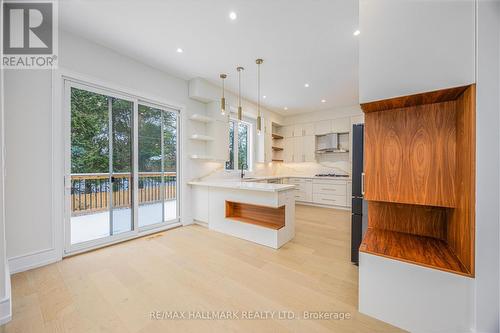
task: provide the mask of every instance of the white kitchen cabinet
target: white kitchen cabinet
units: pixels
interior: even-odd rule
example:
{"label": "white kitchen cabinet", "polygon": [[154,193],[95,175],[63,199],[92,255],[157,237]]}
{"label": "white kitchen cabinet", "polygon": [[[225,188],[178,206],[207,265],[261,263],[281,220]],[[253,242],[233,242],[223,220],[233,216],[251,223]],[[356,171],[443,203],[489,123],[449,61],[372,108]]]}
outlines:
{"label": "white kitchen cabinet", "polygon": [[346,193],[347,190],[346,185],[346,181],[339,180],[323,179],[314,179],[313,182],[312,197],[313,203],[323,205],[329,205],[345,207],[347,206]]}
{"label": "white kitchen cabinet", "polygon": [[302,136],[303,146],[304,158],[304,162],[313,162],[316,160],[315,147],[316,143],[315,136],[313,135]]}
{"label": "white kitchen cabinet", "polygon": [[294,140],[295,138],[290,137],[286,137],[282,140],[284,140],[284,152],[283,150],[284,162],[287,163],[293,163],[294,145]]}
{"label": "white kitchen cabinet", "polygon": [[359,28],[361,32],[359,39],[359,97],[361,103],[431,91],[440,89],[467,85],[475,82],[475,0],[453,1],[405,1],[383,0],[359,0]]}
{"label": "white kitchen cabinet", "polygon": [[346,205],[347,207],[351,207],[352,205],[352,181],[348,181],[346,184]]}
{"label": "white kitchen cabinet", "polygon": [[295,126],[293,125],[289,126],[284,126],[283,129],[283,135],[285,138],[289,138],[294,136],[294,132]]}
{"label": "white kitchen cabinet", "polygon": [[293,140],[293,161],[296,163],[304,162],[305,161],[304,150],[304,142],[302,137],[294,137]]}
{"label": "white kitchen cabinet", "polygon": [[295,191],[295,199],[296,201],[305,202],[312,202],[312,179],[304,178],[290,178],[288,182],[290,184],[292,184],[296,186]]}
{"label": "white kitchen cabinet", "polygon": [[345,133],[350,132],[351,121],[350,117],[342,117],[344,118],[339,118],[333,119],[332,124],[332,132],[335,133]]}
{"label": "white kitchen cabinet", "polygon": [[294,137],[298,137],[303,136],[303,124],[295,124],[293,130],[293,135]]}
{"label": "white kitchen cabinet", "polygon": [[324,121],[315,122],[314,125],[314,134],[317,135],[324,135],[330,133],[332,133],[332,121],[330,120],[322,120]]}
{"label": "white kitchen cabinet", "polygon": [[302,136],[308,136],[315,135],[314,124],[315,123],[304,123],[306,124],[302,124]]}

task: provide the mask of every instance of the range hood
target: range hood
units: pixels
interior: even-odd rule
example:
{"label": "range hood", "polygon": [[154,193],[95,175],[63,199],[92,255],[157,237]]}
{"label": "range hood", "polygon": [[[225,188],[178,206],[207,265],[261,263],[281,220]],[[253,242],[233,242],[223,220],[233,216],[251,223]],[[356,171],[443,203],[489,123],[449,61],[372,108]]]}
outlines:
{"label": "range hood", "polygon": [[339,133],[332,133],[328,134],[319,136],[316,137],[316,153],[322,154],[323,153],[343,153],[348,152],[348,150],[340,148],[339,145]]}

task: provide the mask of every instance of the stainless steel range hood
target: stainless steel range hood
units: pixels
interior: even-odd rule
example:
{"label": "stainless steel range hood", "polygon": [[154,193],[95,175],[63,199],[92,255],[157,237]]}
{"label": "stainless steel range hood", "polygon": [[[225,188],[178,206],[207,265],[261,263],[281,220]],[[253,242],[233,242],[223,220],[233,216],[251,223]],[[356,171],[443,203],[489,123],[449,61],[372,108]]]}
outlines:
{"label": "stainless steel range hood", "polygon": [[332,133],[328,134],[319,136],[316,137],[316,153],[320,154],[325,153],[343,153],[348,152],[348,150],[340,148],[339,145],[339,133]]}

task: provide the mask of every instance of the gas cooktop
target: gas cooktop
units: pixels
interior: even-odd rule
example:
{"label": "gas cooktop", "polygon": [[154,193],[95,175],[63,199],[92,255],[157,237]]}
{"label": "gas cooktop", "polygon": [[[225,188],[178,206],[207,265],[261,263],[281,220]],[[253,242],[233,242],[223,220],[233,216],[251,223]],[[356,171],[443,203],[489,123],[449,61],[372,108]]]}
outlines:
{"label": "gas cooktop", "polygon": [[317,174],[314,176],[319,177],[347,177],[345,178],[349,177],[349,175],[335,174]]}

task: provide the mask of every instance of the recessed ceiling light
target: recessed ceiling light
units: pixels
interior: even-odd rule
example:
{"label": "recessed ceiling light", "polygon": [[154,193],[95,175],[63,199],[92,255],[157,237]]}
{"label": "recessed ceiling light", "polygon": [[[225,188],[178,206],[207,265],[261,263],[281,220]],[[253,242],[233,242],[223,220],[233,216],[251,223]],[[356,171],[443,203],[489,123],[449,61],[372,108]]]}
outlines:
{"label": "recessed ceiling light", "polygon": [[176,52],[177,50],[177,53],[183,53],[183,49],[181,48],[177,48]]}
{"label": "recessed ceiling light", "polygon": [[321,103],[326,103],[326,101],[327,100],[323,99],[322,98]]}
{"label": "recessed ceiling light", "polygon": [[263,99],[266,99],[267,96],[265,95],[263,95]]}
{"label": "recessed ceiling light", "polygon": [[310,86],[309,83],[305,83],[304,86],[304,87],[308,88]]}
{"label": "recessed ceiling light", "polygon": [[357,31],[354,31],[353,35],[356,36],[360,35],[360,30],[355,30]]}
{"label": "recessed ceiling light", "polygon": [[285,112],[287,109],[288,111],[288,107],[284,107]]}
{"label": "recessed ceiling light", "polygon": [[229,18],[232,20],[236,20],[237,16],[238,15],[234,12],[230,12],[229,14]]}

